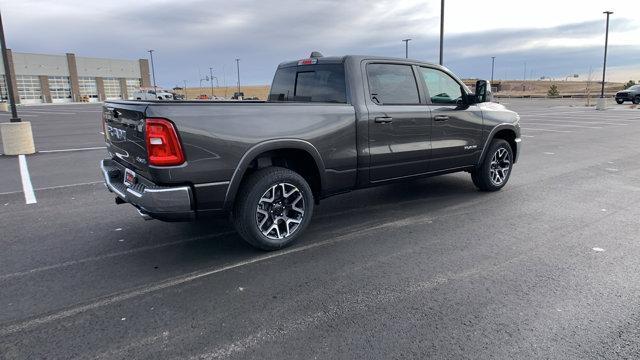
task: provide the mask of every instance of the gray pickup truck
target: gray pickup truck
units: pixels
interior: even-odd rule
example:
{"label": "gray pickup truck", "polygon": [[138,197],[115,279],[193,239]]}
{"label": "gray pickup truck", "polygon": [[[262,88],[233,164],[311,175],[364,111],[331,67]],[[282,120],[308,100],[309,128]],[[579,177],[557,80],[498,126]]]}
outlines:
{"label": "gray pickup truck", "polygon": [[490,84],[478,80],[474,94],[454,75],[442,66],[412,60],[366,56],[323,57],[314,53],[311,58],[283,63],[278,66],[267,101],[208,102],[110,101],[103,106],[103,125],[109,157],[100,163],[107,188],[116,195],[116,203],[131,203],[144,217],[170,221],[182,221],[213,216],[229,215],[240,235],[252,245],[265,250],[279,249],[290,244],[303,234],[311,219],[314,207],[323,198],[357,189],[423,177],[462,171],[470,172],[473,183],[482,191],[496,191],[505,186],[520,152],[519,115],[491,101]]}

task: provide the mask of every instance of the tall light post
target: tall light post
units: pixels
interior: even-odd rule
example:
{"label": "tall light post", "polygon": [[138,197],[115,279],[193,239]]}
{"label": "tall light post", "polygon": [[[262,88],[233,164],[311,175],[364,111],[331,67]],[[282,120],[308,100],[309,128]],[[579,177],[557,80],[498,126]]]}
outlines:
{"label": "tall light post", "polygon": [[210,81],[211,95],[212,100],[214,96],[213,87],[213,68],[211,67],[209,67],[210,73]]}
{"label": "tall light post", "polygon": [[602,13],[606,14],[606,22],[605,43],[604,53],[603,72],[601,88],[601,93],[600,98],[604,98],[604,92],[606,73],[607,52],[608,44],[609,21],[609,19],[610,15],[614,13],[611,11],[605,11]]}
{"label": "tall light post", "polygon": [[495,56],[492,56],[492,61],[491,78],[491,83],[493,83],[494,77],[494,72],[495,60]]}
{"label": "tall light post", "polygon": [[444,25],[444,10],[445,0],[441,0],[441,9],[440,30],[440,45],[439,60],[439,64],[443,66],[443,45]]}
{"label": "tall light post", "polygon": [[153,52],[156,51],[152,49],[148,50],[148,51],[150,55],[151,66],[152,70],[152,75],[154,91],[157,91],[156,81],[154,65],[153,56]]}
{"label": "tall light post", "polygon": [[10,122],[21,122],[21,119],[18,117],[13,86],[12,76],[11,76],[9,63],[3,25],[1,15],[0,16],[0,42],[2,54],[2,58],[4,67],[4,71],[7,88],[8,101],[11,109],[11,115]]}
{"label": "tall light post", "polygon": [[523,77],[523,92],[526,91],[526,71],[527,63],[525,60],[524,64]]}
{"label": "tall light post", "polygon": [[401,41],[405,42],[405,58],[408,59],[408,42],[412,40],[413,39],[408,38]]}
{"label": "tall light post", "polygon": [[187,98],[187,80],[183,80],[184,84],[184,99],[186,102]]}
{"label": "tall light post", "polygon": [[237,58],[234,60],[236,61],[237,71],[237,91],[239,97],[240,95],[241,90],[240,83],[240,73],[239,64],[240,60],[241,59]]}

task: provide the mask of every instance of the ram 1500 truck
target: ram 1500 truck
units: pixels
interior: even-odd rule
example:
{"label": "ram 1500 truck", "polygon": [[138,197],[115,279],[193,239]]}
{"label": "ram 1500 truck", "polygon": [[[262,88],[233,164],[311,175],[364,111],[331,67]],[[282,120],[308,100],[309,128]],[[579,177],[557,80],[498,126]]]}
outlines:
{"label": "ram 1500 truck", "polygon": [[520,151],[519,115],[491,101],[490,84],[478,80],[474,94],[457,77],[444,67],[414,60],[364,56],[323,57],[313,53],[311,58],[283,63],[278,66],[267,101],[213,102],[107,101],[103,108],[103,124],[109,158],[102,161],[101,167],[107,188],[116,195],[116,203],[131,203],[143,216],[168,221],[180,221],[227,214],[244,240],[261,249],[272,250],[286,246],[302,235],[311,219],[315,205],[323,198],[361,188],[424,177],[461,171],[470,172],[473,183],[482,191],[496,191],[506,185]]}

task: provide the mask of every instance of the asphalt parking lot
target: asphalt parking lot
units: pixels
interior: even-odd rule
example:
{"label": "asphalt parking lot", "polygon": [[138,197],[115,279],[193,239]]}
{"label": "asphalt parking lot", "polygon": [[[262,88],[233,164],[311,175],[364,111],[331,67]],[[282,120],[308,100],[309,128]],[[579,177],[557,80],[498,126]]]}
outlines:
{"label": "asphalt parking lot", "polygon": [[243,243],[226,222],[167,223],[142,220],[132,206],[117,206],[102,184],[97,163],[104,155],[98,105],[66,105],[22,108],[21,116],[32,123],[38,153],[24,158],[34,198],[30,200],[18,157],[0,155],[0,359],[80,358],[161,359],[273,358],[278,359],[327,358],[563,358],[640,358],[640,147],[640,109],[614,105],[602,112],[582,106],[582,101],[505,99],[501,102],[522,115],[523,151],[506,188],[497,193],[478,193],[467,174],[455,174],[349,193],[322,202],[305,237],[288,250],[263,254]]}

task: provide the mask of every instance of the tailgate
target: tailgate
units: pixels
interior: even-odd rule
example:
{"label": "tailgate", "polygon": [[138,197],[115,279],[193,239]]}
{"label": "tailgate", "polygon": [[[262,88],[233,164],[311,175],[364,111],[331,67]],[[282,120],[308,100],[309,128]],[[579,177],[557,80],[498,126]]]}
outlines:
{"label": "tailgate", "polygon": [[145,137],[145,112],[147,105],[146,103],[133,104],[127,103],[113,103],[107,102],[103,107],[104,132],[107,149],[112,158],[127,167],[143,173],[148,173],[148,164]]}

